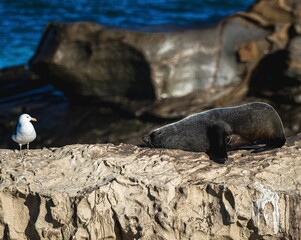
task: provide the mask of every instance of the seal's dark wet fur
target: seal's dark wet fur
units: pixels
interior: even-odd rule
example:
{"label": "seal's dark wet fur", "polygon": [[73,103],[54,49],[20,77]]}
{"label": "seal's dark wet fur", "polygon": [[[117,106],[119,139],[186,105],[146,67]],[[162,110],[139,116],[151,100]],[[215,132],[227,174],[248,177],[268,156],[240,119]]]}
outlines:
{"label": "seal's dark wet fur", "polygon": [[218,162],[224,162],[227,157],[227,150],[237,149],[244,146],[255,144],[265,144],[264,149],[279,147],[283,146],[286,140],[282,122],[277,112],[268,104],[259,102],[255,102],[234,107],[218,108],[195,114],[185,118],[177,122],[166,125],[153,131],[147,136],[142,138],[147,146],[153,147],[175,149],[179,149],[198,152],[206,152],[210,157]]}

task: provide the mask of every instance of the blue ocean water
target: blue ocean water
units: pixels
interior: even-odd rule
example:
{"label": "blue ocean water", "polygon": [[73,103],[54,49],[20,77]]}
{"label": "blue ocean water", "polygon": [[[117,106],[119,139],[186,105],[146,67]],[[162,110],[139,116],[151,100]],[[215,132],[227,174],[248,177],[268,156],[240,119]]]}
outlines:
{"label": "blue ocean water", "polygon": [[222,18],[238,11],[243,11],[249,8],[255,0],[146,0],[29,0],[1,0],[0,3],[0,69],[6,67],[27,63],[31,56],[33,55],[45,28],[49,22],[64,22],[93,21],[108,26],[136,30],[140,30],[146,27],[161,25],[162,26],[174,26],[194,28],[203,27],[215,23]]}

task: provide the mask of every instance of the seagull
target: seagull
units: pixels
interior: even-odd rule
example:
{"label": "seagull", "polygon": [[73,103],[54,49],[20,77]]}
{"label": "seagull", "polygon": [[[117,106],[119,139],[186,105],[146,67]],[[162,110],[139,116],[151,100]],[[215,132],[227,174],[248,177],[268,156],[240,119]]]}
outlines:
{"label": "seagull", "polygon": [[19,116],[18,123],[16,127],[15,132],[12,136],[13,141],[17,142],[19,144],[20,150],[21,152],[22,148],[22,145],[27,144],[27,150],[29,150],[29,143],[33,141],[36,137],[36,133],[34,127],[31,122],[32,121],[37,121],[36,119],[27,114],[23,114]]}

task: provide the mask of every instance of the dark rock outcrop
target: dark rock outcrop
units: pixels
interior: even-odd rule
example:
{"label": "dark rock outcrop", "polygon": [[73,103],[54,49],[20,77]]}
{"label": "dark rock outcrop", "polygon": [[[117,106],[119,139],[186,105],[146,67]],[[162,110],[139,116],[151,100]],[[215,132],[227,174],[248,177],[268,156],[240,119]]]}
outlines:
{"label": "dark rock outcrop", "polygon": [[25,65],[19,65],[21,66],[17,66],[5,68],[0,70],[0,100],[7,97],[12,97],[25,92],[26,91],[36,89],[44,86],[48,84],[48,83],[39,78],[39,77],[29,70],[27,69]]}
{"label": "dark rock outcrop", "polygon": [[[217,89],[241,81],[240,67],[236,60],[235,52],[238,44],[264,38],[270,32],[264,29],[257,28],[246,21],[233,19],[216,28],[163,33],[145,33],[106,28],[93,23],[83,23],[67,24],[51,23],[47,28],[37,51],[30,64],[32,69],[43,78],[50,80],[69,95],[74,95],[88,97],[97,97],[101,99],[109,99],[113,101],[114,97],[134,98],[138,96],[147,100],[154,96],[158,99],[164,97],[177,97],[186,95],[200,89]],[[240,34],[233,37],[238,31]]]}
{"label": "dark rock outcrop", "polygon": [[[31,69],[42,78],[48,80],[72,98],[77,100],[83,98],[96,99],[101,102],[118,104],[138,115],[144,112],[160,117],[180,117],[188,114],[198,109],[214,106],[217,101],[225,105],[241,101],[247,94],[271,99],[277,103],[299,104],[301,96],[300,88],[299,49],[300,15],[297,10],[299,5],[297,1],[278,1],[257,1],[251,9],[247,12],[237,14],[222,20],[218,26],[206,29],[159,33],[136,32],[109,28],[93,23],[78,23],[68,24],[52,23],[48,25],[36,53],[30,63]],[[166,105],[162,98],[171,99],[170,103],[184,102],[188,100],[193,103],[185,107],[186,111],[176,115],[171,107]]]}

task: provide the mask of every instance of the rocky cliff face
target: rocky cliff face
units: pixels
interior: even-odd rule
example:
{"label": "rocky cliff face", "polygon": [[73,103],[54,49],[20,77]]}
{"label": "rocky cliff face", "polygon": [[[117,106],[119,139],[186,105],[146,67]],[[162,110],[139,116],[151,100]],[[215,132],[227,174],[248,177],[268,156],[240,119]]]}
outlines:
{"label": "rocky cliff face", "polygon": [[131,145],[72,145],[58,148],[31,150],[21,158],[15,150],[0,150],[1,185],[0,190],[0,235],[2,239],[214,239],[301,239],[301,195],[300,191],[301,179],[301,135],[288,139],[288,144],[281,148],[257,154],[244,150],[231,152],[225,165],[220,165],[210,161],[205,154],[171,150],[141,148]]}

